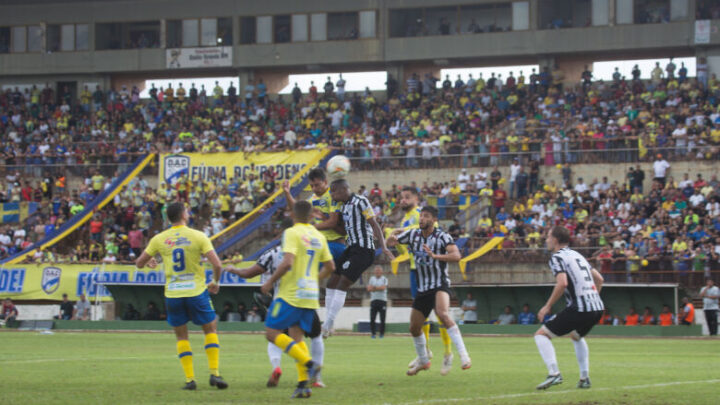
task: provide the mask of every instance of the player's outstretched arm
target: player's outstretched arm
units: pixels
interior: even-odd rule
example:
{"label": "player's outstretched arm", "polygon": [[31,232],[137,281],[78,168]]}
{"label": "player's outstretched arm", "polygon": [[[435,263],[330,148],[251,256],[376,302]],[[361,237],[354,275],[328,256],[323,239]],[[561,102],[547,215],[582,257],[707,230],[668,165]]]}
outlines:
{"label": "player's outstretched arm", "polygon": [[246,279],[254,277],[261,274],[265,272],[265,269],[256,263],[251,266],[251,267],[243,269],[238,269],[232,266],[228,266],[223,269],[223,271],[238,275],[239,276]]}
{"label": "player's outstretched arm", "polygon": [[538,313],[538,319],[543,320],[546,314],[548,314],[555,302],[557,302],[564,293],[564,291],[568,284],[567,281],[567,274],[564,272],[559,272],[556,277],[556,284],[554,288],[550,297],[546,303],[540,310]]}
{"label": "player's outstretched arm", "polygon": [[155,267],[157,263],[153,263],[150,261],[154,261],[154,258],[147,253],[148,252],[143,251],[143,252],[140,256],[136,261],[135,263],[137,268],[141,269],[148,265],[148,267],[153,268]]}
{"label": "player's outstretched arm", "polygon": [[331,212],[327,220],[320,222],[322,223],[315,224],[315,228],[319,230],[323,230],[334,229],[338,226],[339,222],[340,214],[337,212]]}
{"label": "player's outstretched arm", "polygon": [[265,294],[269,294],[272,289],[274,284],[278,280],[290,270],[293,262],[295,258],[294,254],[288,252],[284,252],[282,262],[278,266],[276,270],[269,279],[265,282],[261,288],[261,292]]}
{"label": "player's outstretched arm", "polygon": [[284,181],[282,185],[284,196],[285,194],[286,202],[288,210],[292,210],[295,203],[295,200],[290,191],[290,186],[289,181]]}
{"label": "player's outstretched arm", "polygon": [[447,254],[434,254],[428,245],[423,245],[423,248],[426,253],[435,260],[447,262],[459,262],[461,259],[461,255],[457,246],[453,244],[454,245],[447,245],[446,250],[447,248]]}
{"label": "player's outstretched arm", "polygon": [[592,277],[597,290],[599,294],[601,290],[603,285],[604,279],[602,276],[596,269],[592,268],[591,271]]}
{"label": "player's outstretched arm", "polygon": [[390,251],[387,246],[382,229],[374,217],[372,217],[367,219],[372,228],[375,235],[379,243],[381,249],[388,259],[392,261],[394,259],[394,255]]}

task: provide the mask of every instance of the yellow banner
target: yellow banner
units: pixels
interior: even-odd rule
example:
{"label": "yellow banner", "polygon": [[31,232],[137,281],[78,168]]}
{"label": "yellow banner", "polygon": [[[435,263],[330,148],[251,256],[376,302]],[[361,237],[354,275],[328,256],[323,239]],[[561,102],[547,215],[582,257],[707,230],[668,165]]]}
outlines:
{"label": "yellow banner", "polygon": [[318,150],[299,150],[285,152],[263,153],[254,153],[246,154],[242,152],[161,154],[159,173],[159,182],[173,184],[181,177],[187,175],[191,182],[221,179],[226,180],[237,178],[245,180],[252,171],[261,176],[272,166],[277,174],[275,179],[279,181],[288,180],[309,162],[314,160],[322,152]]}
{"label": "yellow banner", "polygon": [[[100,296],[103,301],[112,301],[112,296],[102,283],[116,283],[146,285],[165,285],[165,274],[162,264],[156,269],[137,269],[134,265],[118,264],[95,265],[89,264],[21,264],[0,268],[0,297],[8,297],[18,300],[61,300],[63,294],[67,294],[70,300],[74,300],[83,293],[91,299]],[[219,283],[224,286],[260,285],[260,276],[250,279],[244,279],[233,274],[223,272]],[[207,267],[206,272],[207,283],[209,282],[213,271]],[[235,267],[242,268],[249,267],[253,262],[244,262]]]}

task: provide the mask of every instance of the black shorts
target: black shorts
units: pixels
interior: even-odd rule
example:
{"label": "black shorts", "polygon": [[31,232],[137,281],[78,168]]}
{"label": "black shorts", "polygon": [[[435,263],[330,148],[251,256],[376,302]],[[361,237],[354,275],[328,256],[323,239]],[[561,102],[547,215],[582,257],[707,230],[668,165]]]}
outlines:
{"label": "black shorts", "polygon": [[[312,339],[313,338],[320,336],[321,332],[321,323],[316,310],[314,313],[312,327],[310,332],[305,332],[305,336]],[[286,334],[290,333],[287,329],[283,331]]]}
{"label": "black shorts", "polygon": [[420,311],[426,319],[433,310],[434,310],[436,302],[436,296],[437,292],[444,291],[450,296],[452,296],[450,289],[444,286],[439,288],[434,289],[423,292],[419,292],[414,299],[412,304],[412,308]]}
{"label": "black shorts", "polygon": [[373,264],[375,257],[375,251],[372,249],[365,248],[355,245],[351,245],[344,250],[341,256],[337,259],[335,272],[339,275],[344,276],[354,283],[361,277],[362,273],[368,269]]}
{"label": "black shorts", "polygon": [[579,312],[574,308],[568,307],[543,324],[553,335],[559,337],[575,331],[582,337],[586,336],[602,317],[603,311],[583,312]]}

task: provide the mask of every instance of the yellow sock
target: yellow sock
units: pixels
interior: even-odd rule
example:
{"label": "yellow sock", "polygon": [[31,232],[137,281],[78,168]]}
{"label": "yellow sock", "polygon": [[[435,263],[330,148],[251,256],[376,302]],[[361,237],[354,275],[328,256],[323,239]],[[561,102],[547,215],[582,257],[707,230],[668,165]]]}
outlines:
{"label": "yellow sock", "polygon": [[216,333],[210,333],[205,335],[205,350],[207,355],[209,368],[212,375],[219,376],[219,353],[220,349],[218,337]]}
{"label": "yellow sock", "polygon": [[429,342],[430,324],[429,320],[427,318],[422,328],[422,330],[425,336],[426,340],[426,342]]}
{"label": "yellow sock", "polygon": [[178,340],[177,343],[177,348],[178,356],[186,378],[186,382],[194,381],[194,373],[193,366],[192,353],[190,344],[188,340]]}
{"label": "yellow sock", "polygon": [[[298,373],[298,382],[309,380],[308,370],[304,363],[296,362]],[[308,348],[305,342],[301,341],[295,345],[297,346],[306,353],[309,354]]]}
{"label": "yellow sock", "polygon": [[[286,334],[279,334],[276,338],[273,343],[298,362],[304,366],[311,358],[307,349],[303,342],[298,343],[296,342]],[[305,350],[302,350],[304,346]]]}
{"label": "yellow sock", "polygon": [[439,322],[439,327],[441,338],[443,342],[444,345],[445,355],[450,355],[452,352],[452,345],[451,347],[452,342],[450,337],[445,326],[443,325],[441,321],[437,321]]}

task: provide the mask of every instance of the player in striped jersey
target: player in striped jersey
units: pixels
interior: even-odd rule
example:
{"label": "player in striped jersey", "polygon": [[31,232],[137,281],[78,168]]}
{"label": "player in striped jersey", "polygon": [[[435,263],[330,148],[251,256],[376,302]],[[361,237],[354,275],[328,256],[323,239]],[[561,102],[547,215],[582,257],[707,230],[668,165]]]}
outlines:
{"label": "player in striped jersey", "polygon": [[[392,231],[403,231],[419,227],[420,211],[419,205],[420,197],[417,188],[407,186],[403,188],[399,204],[401,208],[405,213],[399,227]],[[452,348],[452,341],[448,334],[444,325],[439,321],[439,328],[440,334],[444,347],[444,355],[441,375],[447,375],[451,369],[453,359]],[[396,248],[400,254],[408,253],[410,257],[410,281],[411,295],[413,299],[416,297],[418,280],[417,274],[416,265],[412,252],[408,252],[404,245],[397,245]],[[426,319],[422,329],[426,339],[428,347],[428,358],[432,359],[433,355],[429,345],[430,320]],[[408,368],[414,368],[419,360],[417,357],[409,363]]]}
{"label": "player in striped jersey", "polygon": [[427,206],[421,209],[419,228],[409,229],[398,234],[394,232],[387,241],[391,245],[398,244],[408,245],[408,250],[412,252],[415,260],[418,274],[418,293],[413,302],[410,323],[410,331],[413,337],[417,355],[419,359],[414,366],[407,371],[407,375],[411,376],[415,375],[420,371],[430,369],[430,360],[427,354],[426,339],[422,331],[422,327],[431,311],[435,311],[437,317],[447,328],[447,332],[459,353],[461,358],[463,370],[471,368],[471,361],[464,344],[459,328],[449,315],[450,297],[450,282],[447,262],[458,262],[461,258],[460,253],[451,236],[435,227],[438,213],[436,208]]}
{"label": "player in striped jersey", "polygon": [[[274,247],[265,251],[251,267],[243,269],[238,269],[229,265],[223,270],[247,279],[260,275],[262,284],[264,284],[272,275],[282,261],[283,255],[282,250],[282,246],[279,244]],[[321,329],[321,324],[316,312],[314,319],[311,333],[306,333],[306,337],[311,338],[311,354],[313,361],[321,365],[323,364],[324,352],[324,343],[320,333]],[[270,388],[276,387],[282,374],[281,365],[282,350],[273,343],[269,341],[267,348],[269,359],[273,369],[266,385]],[[325,384],[322,381],[320,370],[316,375],[315,379],[312,383],[313,388],[324,388]],[[293,226],[293,221],[287,217],[281,224],[281,230],[283,231]],[[267,310],[270,302],[261,302],[256,298],[256,302]],[[261,297],[268,297],[266,294],[257,293]],[[274,286],[275,291],[278,287],[277,281]]]}
{"label": "player in striped jersey", "polygon": [[382,251],[391,261],[394,257],[391,252],[387,249],[381,227],[376,221],[373,210],[367,198],[350,192],[349,184],[343,179],[332,181],[330,191],[333,201],[343,204],[340,211],[347,236],[346,241],[346,248],[336,263],[336,269],[327,284],[325,300],[326,308],[326,320],[323,326],[323,337],[329,337],[338,314],[344,305],[348,289],[361,277],[362,273],[370,267],[374,261],[375,255],[375,237]]}
{"label": "player in striped jersey", "polygon": [[589,369],[589,350],[584,337],[602,317],[604,306],[600,293],[604,279],[587,261],[580,253],[568,248],[571,233],[565,227],[555,226],[546,237],[547,249],[553,252],[549,265],[556,280],[556,284],[549,299],[538,313],[538,319],[542,319],[550,312],[553,305],[564,293],[567,303],[566,308],[548,321],[536,332],[534,338],[540,354],[548,369],[548,378],[535,388],[541,390],[562,383],[563,379],[559,371],[554,348],[550,338],[569,334],[573,342],[580,371],[580,378],[577,388],[590,388]]}

